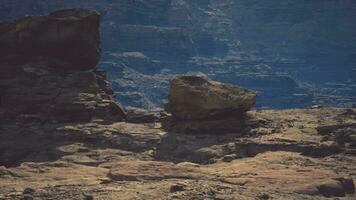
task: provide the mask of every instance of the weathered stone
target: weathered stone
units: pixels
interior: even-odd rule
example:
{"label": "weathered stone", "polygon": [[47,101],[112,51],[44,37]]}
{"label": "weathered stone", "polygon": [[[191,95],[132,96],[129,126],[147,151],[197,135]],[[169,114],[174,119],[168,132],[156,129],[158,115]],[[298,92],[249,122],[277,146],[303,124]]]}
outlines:
{"label": "weathered stone", "polygon": [[62,10],[54,12],[47,16],[31,16],[22,18],[13,22],[6,22],[0,23],[0,61],[7,60],[16,57],[17,61],[26,60],[39,56],[51,58],[51,67],[58,69],[77,70],[86,70],[93,69],[100,58],[100,49],[99,23],[100,17],[98,12],[80,9],[71,9],[69,10]]}
{"label": "weathered stone", "polygon": [[30,194],[26,194],[20,199],[23,200],[34,200],[33,196],[29,195]]}
{"label": "weathered stone", "polygon": [[160,112],[151,111],[143,110],[145,109],[133,108],[132,107],[127,109],[127,122],[134,123],[152,123],[160,121]]}
{"label": "weathered stone", "polygon": [[309,185],[302,188],[299,188],[294,191],[295,193],[307,195],[314,196],[320,195],[320,193],[317,187],[313,185]]}
{"label": "weathered stone", "polygon": [[168,112],[172,113],[172,117],[165,118],[163,121],[163,125],[167,130],[179,133],[212,133],[216,134],[227,133],[235,133],[246,129],[248,117],[245,113],[252,108],[256,100],[256,93],[241,87],[223,84],[218,82],[206,80],[202,75],[179,75],[172,78],[170,82],[169,99],[166,109]]}
{"label": "weathered stone", "polygon": [[222,160],[225,162],[230,162],[237,158],[238,157],[234,154],[230,155],[228,155],[224,156]]}
{"label": "weathered stone", "polygon": [[175,192],[184,191],[186,189],[186,185],[181,183],[176,183],[178,184],[173,184],[170,188],[170,192]]}
{"label": "weathered stone", "polygon": [[182,75],[178,76],[174,76],[170,81],[168,110],[172,113],[174,119],[183,120],[201,120],[223,118],[231,116],[239,116],[243,113],[251,109],[256,100],[256,94],[249,90],[237,86],[227,85],[213,81],[207,81],[203,76],[197,75]]}
{"label": "weathered stone", "polygon": [[94,197],[90,194],[84,193],[83,196],[84,196],[83,200],[94,200]]}
{"label": "weathered stone", "polygon": [[345,195],[345,191],[341,182],[336,180],[332,180],[332,181],[327,182],[318,186],[318,189],[320,193],[326,197],[344,197]]}
{"label": "weathered stone", "polygon": [[23,192],[23,194],[33,194],[37,191],[35,189],[31,188],[25,188]]}
{"label": "weathered stone", "polygon": [[350,194],[355,194],[355,186],[352,178],[339,178],[335,180],[341,181],[340,182],[344,189],[345,193]]}

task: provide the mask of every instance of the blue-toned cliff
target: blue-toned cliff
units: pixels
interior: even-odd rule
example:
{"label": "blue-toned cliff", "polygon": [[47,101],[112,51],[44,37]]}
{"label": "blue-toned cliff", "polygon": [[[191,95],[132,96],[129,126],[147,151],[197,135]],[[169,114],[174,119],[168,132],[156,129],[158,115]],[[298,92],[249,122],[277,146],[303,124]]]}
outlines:
{"label": "blue-toned cliff", "polygon": [[78,7],[95,9],[102,13],[102,39],[104,54],[99,67],[106,69],[119,99],[124,105],[151,108],[162,107],[166,100],[167,80],[172,74],[190,72],[203,72],[209,77],[223,82],[243,85],[258,91],[257,107],[281,108],[292,107],[303,107],[316,104],[351,107],[356,102],[356,2],[351,0],[319,0],[309,1],[279,0],[275,1],[235,0],[196,0],[192,1],[180,0],[108,0],[104,1],[84,0],[71,1],[67,0],[36,1],[2,0],[0,7],[1,20],[11,19],[25,15],[40,15],[56,9]]}

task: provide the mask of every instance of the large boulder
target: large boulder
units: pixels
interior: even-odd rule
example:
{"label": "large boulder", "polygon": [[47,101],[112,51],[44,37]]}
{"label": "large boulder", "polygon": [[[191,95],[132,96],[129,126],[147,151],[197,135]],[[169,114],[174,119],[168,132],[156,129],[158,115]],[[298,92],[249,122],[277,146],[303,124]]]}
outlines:
{"label": "large boulder", "polygon": [[115,102],[114,93],[107,79],[105,71],[94,69],[100,57],[99,14],[95,11],[76,9],[55,11],[47,16],[26,17],[12,22],[0,22],[0,72],[0,98],[0,123],[18,122],[35,123],[66,123],[95,121],[105,123],[124,121],[126,117],[126,112],[119,103]]}
{"label": "large boulder", "polygon": [[50,58],[52,67],[67,70],[86,70],[93,69],[96,65],[100,58],[101,53],[100,46],[100,36],[99,31],[100,15],[95,11],[80,9],[70,9],[53,12],[47,16],[30,16],[19,19],[12,22],[0,22],[0,61],[13,61],[15,57],[17,61],[27,62],[35,57],[43,57]]}
{"label": "large boulder", "polygon": [[204,120],[224,118],[238,116],[251,109],[251,107],[256,103],[256,93],[244,88],[236,86],[228,85],[218,82],[206,80],[203,75],[177,75],[170,80],[169,97],[169,102],[167,108],[170,113],[172,113],[174,119],[179,120]]}

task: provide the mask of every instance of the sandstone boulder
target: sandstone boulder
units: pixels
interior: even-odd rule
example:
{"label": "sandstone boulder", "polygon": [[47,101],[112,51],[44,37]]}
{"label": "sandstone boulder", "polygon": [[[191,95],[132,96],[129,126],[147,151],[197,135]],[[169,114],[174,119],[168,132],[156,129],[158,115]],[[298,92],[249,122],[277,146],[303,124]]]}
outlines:
{"label": "sandstone boulder", "polygon": [[99,26],[100,16],[97,12],[88,10],[78,9],[69,9],[54,12],[46,16],[30,16],[22,18],[12,22],[4,22],[0,23],[0,61],[9,60],[13,62],[14,58],[18,61],[26,62],[35,57],[45,57],[50,59],[52,67],[61,69],[82,70],[86,70],[93,69],[96,65],[100,58],[101,51],[99,46],[100,42]]}
{"label": "sandstone boulder", "polygon": [[218,82],[206,80],[202,75],[179,75],[173,77],[170,81],[168,110],[172,113],[173,118],[180,120],[200,120],[224,118],[231,116],[237,116],[251,109],[256,100],[256,93],[244,88],[236,86],[228,85]]}

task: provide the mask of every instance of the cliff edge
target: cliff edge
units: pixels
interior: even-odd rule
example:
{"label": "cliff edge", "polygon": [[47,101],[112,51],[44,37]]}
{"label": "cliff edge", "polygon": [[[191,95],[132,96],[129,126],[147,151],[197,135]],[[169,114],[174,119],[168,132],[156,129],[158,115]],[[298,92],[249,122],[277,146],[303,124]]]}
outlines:
{"label": "cliff edge", "polygon": [[346,200],[355,198],[356,162],[356,109],[348,109],[315,107],[311,109],[271,110],[253,110],[256,94],[247,89],[206,80],[198,76],[177,76],[172,78],[168,109],[169,113],[132,109],[127,112],[113,99],[113,93],[107,80],[105,71],[94,69],[100,56],[99,39],[99,14],[93,11],[73,9],[58,11],[43,17],[27,17],[11,22],[0,23],[0,44],[7,48],[1,48],[0,65],[0,199],[10,200],[55,199],[89,200],[94,199],[130,200],[135,199],[227,199],[251,199],[256,200],[279,199],[322,199],[333,197]]}

